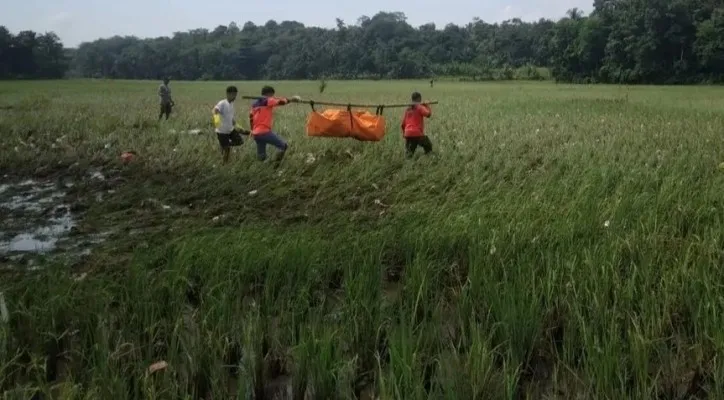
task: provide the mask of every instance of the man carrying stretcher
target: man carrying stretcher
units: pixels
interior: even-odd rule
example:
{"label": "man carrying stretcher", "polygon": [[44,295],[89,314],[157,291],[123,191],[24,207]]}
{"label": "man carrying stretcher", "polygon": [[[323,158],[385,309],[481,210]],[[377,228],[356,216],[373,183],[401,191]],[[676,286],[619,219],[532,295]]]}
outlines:
{"label": "man carrying stretcher", "polygon": [[257,157],[261,162],[267,159],[266,148],[268,144],[276,147],[279,151],[277,158],[277,163],[282,160],[289,145],[272,130],[273,124],[273,109],[278,106],[282,106],[293,102],[297,102],[302,99],[298,96],[293,96],[291,99],[274,97],[275,91],[273,87],[269,86],[263,86],[261,93],[262,97],[256,100],[252,105],[249,115],[251,133],[257,146]]}
{"label": "man carrying stretcher", "polygon": [[401,127],[405,141],[406,153],[408,157],[412,157],[418,146],[421,146],[427,155],[432,152],[432,144],[430,140],[424,133],[424,118],[431,118],[431,111],[429,105],[421,104],[422,98],[421,93],[415,92],[411,94],[412,105],[406,111],[404,115]]}

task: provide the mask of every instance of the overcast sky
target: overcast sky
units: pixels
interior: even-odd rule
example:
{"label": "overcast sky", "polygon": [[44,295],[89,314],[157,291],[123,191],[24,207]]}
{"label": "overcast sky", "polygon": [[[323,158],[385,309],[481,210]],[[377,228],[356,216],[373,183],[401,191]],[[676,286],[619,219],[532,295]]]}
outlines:
{"label": "overcast sky", "polygon": [[362,15],[372,16],[379,11],[401,11],[406,15],[410,24],[417,26],[433,21],[440,28],[448,23],[465,24],[478,17],[487,22],[497,22],[516,17],[529,21],[543,17],[557,19],[569,9],[576,7],[587,12],[591,11],[593,0],[368,0],[361,1],[327,0],[294,1],[290,0],[257,1],[247,0],[120,0],[116,1],[90,0],[1,0],[0,5],[0,23],[14,33],[24,30],[32,30],[38,32],[54,31],[67,47],[74,47],[82,42],[115,35],[134,35],[140,37],[171,36],[173,32],[199,28],[210,28],[235,22],[241,27],[248,20],[260,25],[271,19],[278,21],[295,20],[310,26],[334,27],[337,16],[352,25]]}

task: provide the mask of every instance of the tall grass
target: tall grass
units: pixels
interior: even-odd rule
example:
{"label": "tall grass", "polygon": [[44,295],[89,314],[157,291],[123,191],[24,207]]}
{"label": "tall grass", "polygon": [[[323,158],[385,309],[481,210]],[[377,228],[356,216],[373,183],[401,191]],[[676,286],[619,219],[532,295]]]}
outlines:
{"label": "tall grass", "polygon": [[[68,398],[269,398],[281,394],[299,398],[511,399],[528,398],[719,398],[723,392],[724,254],[724,173],[716,167],[724,159],[722,90],[717,88],[661,88],[581,87],[546,84],[478,84],[407,82],[330,82],[321,95],[315,82],[276,82],[277,93],[330,101],[401,102],[415,89],[440,102],[427,126],[438,156],[406,160],[398,128],[399,111],[387,110],[388,134],[381,144],[304,137],[305,106],[289,106],[277,111],[276,129],[292,146],[280,169],[256,161],[250,143],[236,150],[229,166],[221,166],[214,136],[177,132],[209,126],[210,107],[222,96],[226,83],[173,83],[178,111],[169,122],[157,123],[153,82],[73,81],[56,83],[2,82],[0,120],[0,172],[8,181],[29,175],[72,178],[80,183],[72,197],[87,206],[82,229],[116,232],[84,266],[91,273],[82,281],[59,258],[39,271],[3,273],[0,283],[11,316],[7,324],[0,322],[0,389],[7,398],[26,398],[36,392]],[[124,150],[137,150],[139,158],[123,167],[117,157]],[[91,168],[101,168],[108,177],[103,183],[87,179]],[[242,93],[255,94],[263,83],[238,83]],[[237,104],[237,121],[245,123],[246,103]],[[114,194],[99,202],[91,195],[111,189]],[[161,360],[168,366],[152,373],[148,367]]]}

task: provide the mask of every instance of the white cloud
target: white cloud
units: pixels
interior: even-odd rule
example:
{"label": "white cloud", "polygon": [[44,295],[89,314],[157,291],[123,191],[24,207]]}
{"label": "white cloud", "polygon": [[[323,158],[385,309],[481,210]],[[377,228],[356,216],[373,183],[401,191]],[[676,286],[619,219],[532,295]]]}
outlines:
{"label": "white cloud", "polygon": [[499,17],[500,20],[507,20],[515,18],[520,18],[524,16],[522,14],[521,16],[520,8],[515,6],[509,5],[508,5],[500,12]]}
{"label": "white cloud", "polygon": [[68,12],[62,11],[51,15],[47,18],[50,23],[54,23],[56,24],[65,22],[72,18],[72,14]]}

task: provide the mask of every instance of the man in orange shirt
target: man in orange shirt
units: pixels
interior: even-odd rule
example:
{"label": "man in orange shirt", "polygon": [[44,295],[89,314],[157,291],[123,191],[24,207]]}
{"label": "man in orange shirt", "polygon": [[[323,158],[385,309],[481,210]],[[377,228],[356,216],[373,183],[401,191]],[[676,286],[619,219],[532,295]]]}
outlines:
{"label": "man in orange shirt", "polygon": [[424,133],[424,118],[430,118],[432,114],[429,106],[421,104],[422,98],[421,93],[414,92],[411,97],[413,104],[405,112],[401,126],[402,132],[405,139],[406,153],[408,157],[412,157],[418,146],[421,146],[427,155],[432,152],[432,144],[430,140]]}
{"label": "man in orange shirt", "polygon": [[282,106],[293,102],[297,102],[301,100],[299,96],[295,96],[290,99],[274,97],[275,91],[273,87],[269,86],[263,86],[261,93],[262,97],[258,99],[253,103],[249,114],[251,133],[257,145],[257,157],[261,162],[267,159],[266,147],[268,143],[280,150],[276,161],[281,161],[289,145],[272,130],[273,124],[273,107]]}

